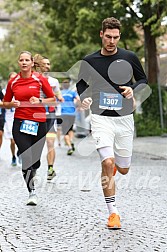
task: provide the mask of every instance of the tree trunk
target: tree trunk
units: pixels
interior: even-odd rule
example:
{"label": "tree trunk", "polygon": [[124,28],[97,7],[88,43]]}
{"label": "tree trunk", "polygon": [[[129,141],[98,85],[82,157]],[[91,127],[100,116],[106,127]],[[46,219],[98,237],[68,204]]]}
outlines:
{"label": "tree trunk", "polygon": [[157,57],[157,53],[156,40],[155,36],[151,35],[151,28],[150,26],[146,26],[144,27],[145,45],[145,49],[146,67],[146,72],[148,79],[149,84],[156,84],[158,80],[158,74]]}

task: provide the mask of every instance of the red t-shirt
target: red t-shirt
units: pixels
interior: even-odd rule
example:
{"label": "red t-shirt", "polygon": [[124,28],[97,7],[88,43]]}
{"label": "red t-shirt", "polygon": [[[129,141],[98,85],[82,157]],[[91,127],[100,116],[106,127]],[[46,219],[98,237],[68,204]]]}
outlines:
{"label": "red t-shirt", "polygon": [[14,118],[30,120],[40,122],[45,122],[46,120],[46,112],[45,107],[41,104],[36,104],[32,105],[29,101],[29,99],[33,96],[40,98],[44,98],[44,96],[48,98],[50,98],[54,97],[54,94],[50,85],[45,77],[44,77],[40,74],[36,72],[32,72],[32,74],[30,78],[22,78],[20,73],[10,80],[9,81],[7,86],[6,93],[4,97],[4,102],[8,102],[12,101],[13,96],[15,98],[13,99],[20,101],[21,103],[20,107],[16,108]]}

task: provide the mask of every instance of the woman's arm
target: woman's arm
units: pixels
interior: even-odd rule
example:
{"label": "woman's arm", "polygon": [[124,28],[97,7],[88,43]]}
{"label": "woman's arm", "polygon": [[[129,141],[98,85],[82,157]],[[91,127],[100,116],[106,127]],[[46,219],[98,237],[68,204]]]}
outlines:
{"label": "woman's arm", "polygon": [[16,108],[20,106],[20,102],[18,100],[14,100],[10,102],[7,102],[3,101],[3,107],[7,109],[9,109],[13,107]]}
{"label": "woman's arm", "polygon": [[29,100],[31,104],[41,104],[51,106],[56,106],[57,105],[56,100],[56,98],[55,97],[47,98],[40,98],[33,96],[29,99]]}
{"label": "woman's arm", "polygon": [[4,104],[1,100],[0,102],[0,108],[3,108],[4,106]]}

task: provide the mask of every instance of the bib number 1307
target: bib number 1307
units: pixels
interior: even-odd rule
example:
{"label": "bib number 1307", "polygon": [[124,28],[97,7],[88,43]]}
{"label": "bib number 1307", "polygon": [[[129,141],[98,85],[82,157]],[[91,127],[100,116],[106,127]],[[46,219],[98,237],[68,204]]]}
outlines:
{"label": "bib number 1307", "polygon": [[112,110],[118,110],[122,109],[122,95],[118,93],[119,94],[106,93],[100,92],[100,99],[99,108],[103,109]]}

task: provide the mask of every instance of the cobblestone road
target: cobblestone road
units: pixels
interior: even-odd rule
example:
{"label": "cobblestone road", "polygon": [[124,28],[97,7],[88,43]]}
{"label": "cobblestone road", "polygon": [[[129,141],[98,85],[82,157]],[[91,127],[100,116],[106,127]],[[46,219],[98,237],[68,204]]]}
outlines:
{"label": "cobblestone road", "polygon": [[46,182],[46,173],[47,169],[46,158],[46,146],[42,156],[42,165],[37,175],[37,191],[39,199],[39,203],[36,207],[26,206],[28,194],[21,173],[21,167],[10,167],[10,157],[9,142],[4,141],[1,152],[0,171],[0,251],[3,252],[64,252],[68,251],[75,252],[113,252],[117,251],[122,252],[147,252],[158,251],[163,252],[167,251],[167,219],[166,215],[167,207],[167,185],[166,181],[167,175],[167,160],[153,160],[134,153],[132,163],[131,170],[127,176],[116,175],[117,187],[117,205],[121,215],[122,223],[122,229],[114,231],[108,230],[106,226],[108,212],[104,200],[100,184],[100,173],[101,169],[98,155],[94,151],[90,156],[92,145],[89,139],[86,144],[83,139],[77,139],[78,145],[77,151],[71,156],[66,156],[66,147],[56,148],[57,152],[57,177],[50,183]]}

